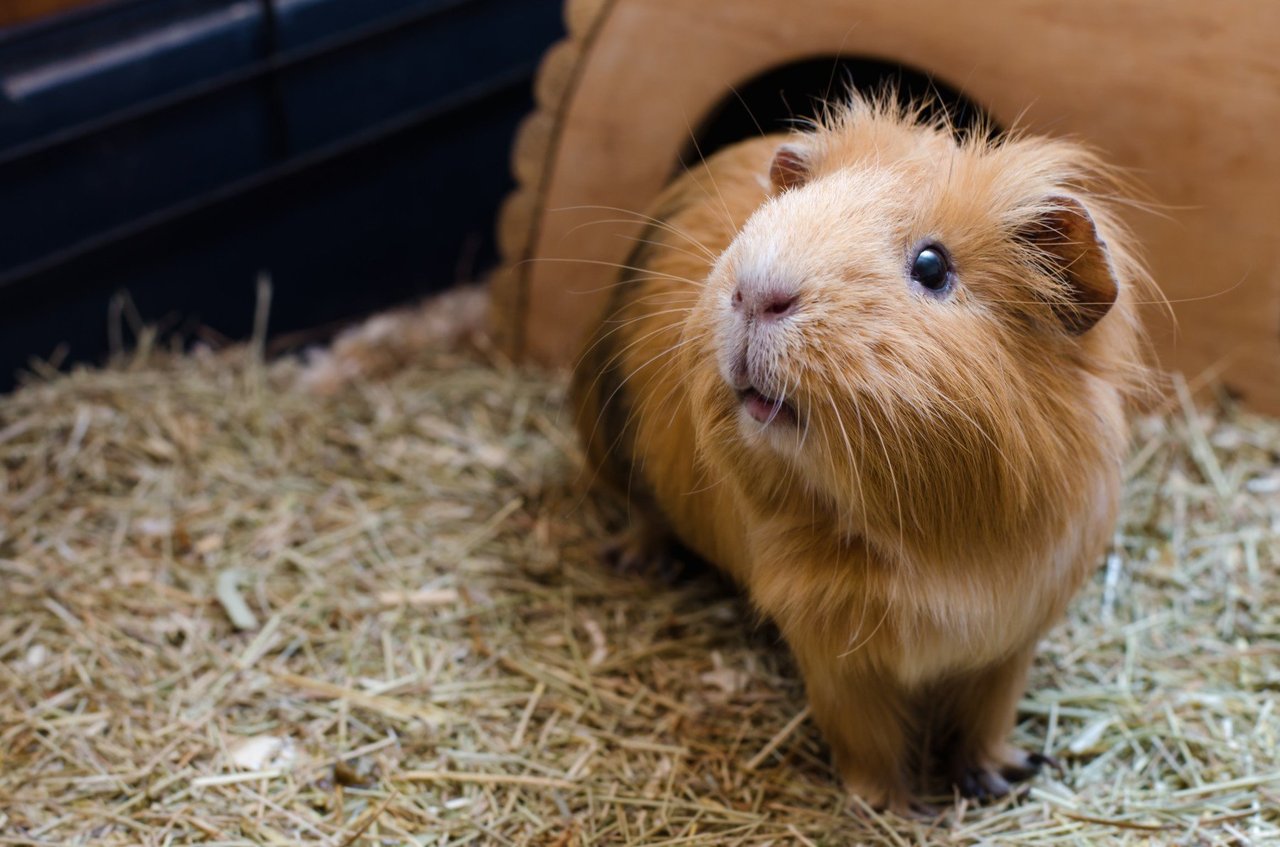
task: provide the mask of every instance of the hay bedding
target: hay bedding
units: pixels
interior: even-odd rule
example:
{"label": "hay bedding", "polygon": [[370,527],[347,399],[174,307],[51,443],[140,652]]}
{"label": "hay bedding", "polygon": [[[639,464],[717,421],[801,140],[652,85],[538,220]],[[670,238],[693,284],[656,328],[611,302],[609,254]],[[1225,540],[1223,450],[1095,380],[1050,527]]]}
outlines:
{"label": "hay bedding", "polygon": [[0,401],[0,757],[0,844],[542,844],[1280,844],[1280,720],[1273,700],[1280,683],[1280,424],[1218,406],[1197,415],[1185,398],[1167,417],[1144,422],[1136,439],[1126,516],[1113,554],[1041,650],[1017,735],[1023,744],[1057,752],[1068,772],[1037,778],[1024,796],[979,809],[963,804],[933,824],[882,818],[840,793],[785,652],[731,591],[707,574],[669,585],[605,571],[593,556],[602,518],[569,488],[577,453],[560,415],[561,380],[444,357],[324,399],[291,389],[296,365],[260,366],[242,352],[186,357],[152,353],[111,369],[40,381]]}

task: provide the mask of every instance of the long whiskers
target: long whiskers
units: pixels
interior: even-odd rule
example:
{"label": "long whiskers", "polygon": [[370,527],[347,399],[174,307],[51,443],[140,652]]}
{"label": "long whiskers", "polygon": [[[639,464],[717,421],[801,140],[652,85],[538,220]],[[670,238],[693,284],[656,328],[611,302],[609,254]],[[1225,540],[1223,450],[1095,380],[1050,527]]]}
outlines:
{"label": "long whiskers", "polygon": [[[688,116],[684,114],[684,119],[687,131],[696,152],[702,164],[702,171],[710,181],[714,189],[721,208],[724,214],[724,222],[730,231],[735,229],[734,217],[716,180],[712,171],[707,165],[707,160],[689,121]],[[692,181],[700,187],[709,200],[711,196],[702,183],[686,165],[684,170],[692,176]]]}
{"label": "long whiskers", "polygon": [[[656,229],[663,230],[682,237],[691,242],[693,250],[671,243],[617,232],[617,237],[636,243],[643,243],[680,253],[701,262],[714,263],[719,256],[701,242],[693,239],[670,226],[660,228],[652,224],[646,227],[646,231]],[[566,233],[566,238],[581,230],[594,226],[617,224],[640,223],[621,218],[603,218],[579,224]]]}
{"label": "long whiskers", "polygon": [[[693,336],[666,347],[626,374],[622,378],[609,396],[602,401],[600,412],[597,416],[595,427],[598,428],[599,424],[610,405],[627,383],[651,365],[663,358],[671,355],[687,344],[697,339]],[[610,365],[638,342],[632,343],[611,360]],[[648,334],[652,336],[669,327],[662,327]],[[627,422],[629,423],[631,415],[628,415]],[[596,429],[593,429],[592,438]],[[627,429],[624,424],[623,430]]]}
{"label": "long whiskers", "polygon": [[[696,337],[689,337],[669,346],[626,375],[606,400],[602,404],[601,414],[597,418],[597,426],[602,418],[605,410],[626,383],[660,359],[673,354],[685,346],[700,339]],[[606,448],[606,454],[611,453],[626,435],[634,421],[643,428],[643,416],[645,404],[638,404],[630,409],[613,440]],[[633,477],[637,463],[633,461],[629,463],[630,473]],[[628,483],[628,492],[633,480],[629,476]],[[640,463],[643,463],[644,456],[640,456]]]}
{"label": "long whiskers", "polygon": [[886,598],[884,611],[876,625],[870,633],[860,641],[852,646],[846,651],[840,654],[839,658],[844,658],[857,652],[867,645],[871,640],[883,627],[892,609],[892,598]]}
{"label": "long whiskers", "polygon": [[[623,377],[607,398],[600,402],[599,411],[593,423],[591,433],[585,441],[589,444],[594,443],[596,435],[607,411],[627,382],[646,368],[660,359],[673,354],[687,344],[702,339],[695,335],[668,346]],[[603,454],[608,455],[614,451],[625,436],[637,410],[632,408],[609,444],[604,447]],[[612,367],[630,348],[670,327],[663,326],[634,341],[621,351],[616,352],[602,371]],[[597,374],[589,391],[594,391],[602,374]],[[632,480],[628,479],[628,496]],[[595,481],[594,475],[590,483]]]}
{"label": "long whiskers", "polygon": [[[583,366],[590,355],[598,346],[606,341],[611,337],[638,322],[647,319],[650,315],[641,315],[624,320],[612,317],[607,318],[601,323],[612,326],[609,330],[600,334],[591,344],[587,346],[577,359],[572,368],[575,372]],[[674,314],[682,312],[687,313],[691,311],[696,304],[696,298],[691,298],[687,307],[676,304],[674,308],[663,311],[657,314]],[[651,299],[657,299],[660,295],[654,294],[638,299],[632,302],[647,302]],[[656,333],[667,327],[659,327],[653,331]],[[615,316],[620,312],[614,311]]]}
{"label": "long whiskers", "polygon": [[[868,416],[868,421],[878,441],[885,463],[884,467],[893,491],[897,518],[896,522],[898,530],[899,539],[898,550],[905,550],[905,533],[904,516],[901,493],[899,487],[895,464],[882,431],[874,416]],[[873,396],[877,404],[884,410],[884,402],[873,395],[867,396]],[[864,420],[859,413],[859,421]]]}
{"label": "long whiskers", "polygon": [[[607,211],[634,216],[637,222],[642,222],[654,227],[662,229],[676,236],[684,239],[689,243],[704,252],[708,258],[714,259],[716,254],[712,251],[701,241],[685,230],[677,227],[668,221],[644,213],[615,206],[586,204],[562,207],[558,207],[549,211],[557,212],[570,211]],[[598,222],[589,222],[580,226],[587,226]],[[616,222],[626,223],[631,221],[623,219]]]}
{"label": "long whiskers", "polygon": [[[627,271],[650,274],[657,278],[698,286],[702,285],[701,281],[690,279],[682,276],[655,271],[649,268],[601,260],[579,258],[541,257],[536,257],[523,260],[517,265],[545,262],[549,263],[582,264],[606,267]],[[586,293],[581,291],[573,291],[569,293]]]}

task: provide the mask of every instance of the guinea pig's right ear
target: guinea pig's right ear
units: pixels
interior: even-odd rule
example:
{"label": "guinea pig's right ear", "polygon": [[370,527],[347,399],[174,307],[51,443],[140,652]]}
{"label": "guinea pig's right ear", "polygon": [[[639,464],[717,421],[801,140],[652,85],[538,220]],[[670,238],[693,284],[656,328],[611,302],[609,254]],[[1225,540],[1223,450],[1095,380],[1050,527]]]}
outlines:
{"label": "guinea pig's right ear", "polygon": [[810,174],[810,151],[800,144],[793,142],[785,142],[775,152],[770,168],[769,177],[775,191],[779,192],[801,186],[808,181]]}
{"label": "guinea pig's right ear", "polygon": [[1091,329],[1112,308],[1119,294],[1119,284],[1105,243],[1099,235],[1093,219],[1082,202],[1069,195],[1050,196],[1031,221],[1020,228],[1019,237],[1043,259],[1043,265],[1063,287],[1053,294],[1051,302],[1055,314],[1069,333],[1080,335]]}

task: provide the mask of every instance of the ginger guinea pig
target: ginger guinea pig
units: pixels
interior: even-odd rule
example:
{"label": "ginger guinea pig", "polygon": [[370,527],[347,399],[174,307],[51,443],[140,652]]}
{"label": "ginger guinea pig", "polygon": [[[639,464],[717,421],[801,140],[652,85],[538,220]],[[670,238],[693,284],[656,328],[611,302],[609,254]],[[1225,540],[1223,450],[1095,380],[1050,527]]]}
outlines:
{"label": "ginger guinea pig", "polygon": [[1126,404],[1149,380],[1135,304],[1150,284],[1113,209],[1117,182],[1095,156],[1073,143],[1029,137],[963,138],[892,104],[855,98],[808,131],[740,142],[674,182],[662,195],[576,369],[572,393],[592,479],[629,497],[636,556],[673,537],[738,580],[761,612],[776,622],[799,663],[812,710],[847,787],[877,807],[910,810],[916,796],[945,780],[971,796],[1001,795],[1047,760],[1007,744],[1034,650],[1101,557],[1113,531],[1127,445]]}

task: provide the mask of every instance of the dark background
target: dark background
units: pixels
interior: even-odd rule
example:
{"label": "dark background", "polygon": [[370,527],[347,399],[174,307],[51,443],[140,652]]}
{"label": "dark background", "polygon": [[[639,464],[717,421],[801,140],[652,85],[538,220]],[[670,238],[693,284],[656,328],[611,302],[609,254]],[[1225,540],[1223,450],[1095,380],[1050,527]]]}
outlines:
{"label": "dark background", "polygon": [[258,273],[270,273],[273,289],[271,332],[319,338],[336,322],[418,296],[473,275],[492,261],[495,208],[510,187],[508,151],[515,126],[531,107],[530,82],[542,52],[562,35],[561,0],[116,0],[26,26],[0,30],[0,391],[33,356],[98,361],[107,353],[109,304],[122,291],[141,318],[184,336],[244,337],[251,330]]}

